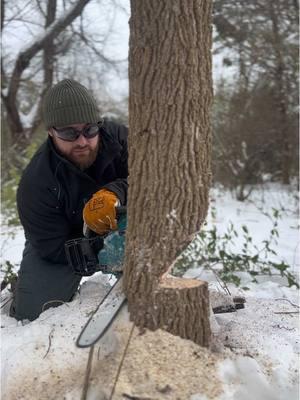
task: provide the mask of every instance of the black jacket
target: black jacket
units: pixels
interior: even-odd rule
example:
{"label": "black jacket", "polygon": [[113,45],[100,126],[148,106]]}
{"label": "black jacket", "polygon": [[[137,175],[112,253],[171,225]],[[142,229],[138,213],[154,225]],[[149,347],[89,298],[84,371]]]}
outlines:
{"label": "black jacket", "polygon": [[104,120],[100,133],[101,145],[96,161],[87,171],[82,172],[74,165],[58,154],[50,137],[36,153],[23,173],[17,193],[17,203],[20,220],[24,228],[26,238],[42,257],[54,263],[67,263],[63,244],[70,239],[82,236],[83,222],[82,213],[84,205],[98,189],[105,188],[115,193],[123,206],[127,201],[127,182],[128,170],[127,135],[128,131],[126,127]]}

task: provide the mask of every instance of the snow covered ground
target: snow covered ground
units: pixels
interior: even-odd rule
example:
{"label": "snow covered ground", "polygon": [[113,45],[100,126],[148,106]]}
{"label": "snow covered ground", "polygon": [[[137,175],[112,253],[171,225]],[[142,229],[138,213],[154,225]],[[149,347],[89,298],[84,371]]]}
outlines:
{"label": "snow covered ground", "polygon": [[[231,295],[243,295],[246,299],[245,308],[236,312],[212,316],[213,344],[210,352],[191,343],[163,332],[149,333],[143,336],[134,333],[120,380],[113,399],[137,398],[140,383],[130,387],[130,377],[136,376],[144,368],[151,365],[150,382],[147,387],[148,399],[177,399],[204,400],[209,399],[232,400],[297,400],[299,395],[299,291],[294,287],[288,288],[280,277],[259,277],[258,283],[253,283],[247,274],[241,273],[242,287],[248,287],[248,291],[228,284]],[[75,348],[75,341],[90,312],[96,307],[98,300],[110,285],[107,277],[97,274],[83,284],[80,292],[72,302],[44,312],[37,320],[30,323],[18,323],[7,315],[7,306],[1,309],[1,399],[9,400],[18,399],[80,399],[89,350]],[[299,271],[299,238],[298,199],[294,192],[288,191],[279,186],[273,185],[253,193],[250,200],[242,203],[238,202],[227,192],[214,189],[211,194],[212,204],[217,211],[209,219],[208,226],[215,224],[218,230],[225,231],[231,221],[238,230],[246,224],[257,246],[268,237],[272,222],[263,212],[271,213],[272,208],[281,210],[281,217],[278,221],[279,238],[276,247],[278,258],[288,263],[295,274]],[[114,347],[118,347],[116,337],[110,330],[96,349],[99,366],[98,377],[92,379],[91,386],[98,387],[100,377],[104,377],[118,358],[110,358]],[[2,257],[16,263],[20,262],[24,239],[21,232],[17,232],[15,239],[4,241],[4,231],[2,237]],[[185,363],[184,367],[171,371],[177,378],[172,379],[168,374],[170,364],[174,363],[175,354],[164,355],[162,348],[159,358],[155,352],[155,342],[172,344],[171,348],[185,349],[180,362]],[[208,281],[212,292],[223,292],[211,271],[203,271],[199,266],[186,272],[185,277],[197,277]],[[140,349],[141,340],[149,344],[143,365],[133,358],[136,371],[131,370],[129,378],[126,374],[126,366],[128,371],[136,349]],[[108,381],[102,381],[101,391],[91,390],[88,399],[105,399],[104,382],[109,385]],[[118,330],[128,330],[128,316],[125,308]],[[180,376],[187,383],[179,385]],[[185,372],[189,365],[192,370],[191,374]],[[207,375],[203,374],[203,368],[207,368]],[[157,375],[152,371],[156,365]],[[151,387],[151,376],[155,386]],[[236,248],[240,245],[237,239]]]}

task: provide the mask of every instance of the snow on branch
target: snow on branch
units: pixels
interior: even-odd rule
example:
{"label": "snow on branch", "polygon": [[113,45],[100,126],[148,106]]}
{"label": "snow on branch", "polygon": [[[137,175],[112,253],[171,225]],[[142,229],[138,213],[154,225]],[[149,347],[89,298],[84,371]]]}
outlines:
{"label": "snow on branch", "polygon": [[19,81],[21,76],[23,72],[29,65],[32,58],[41,50],[47,45],[47,42],[52,40],[56,37],[69,25],[79,16],[84,8],[91,0],[78,0],[66,13],[47,28],[44,33],[28,45],[27,45],[25,49],[19,52],[15,65],[10,83],[8,97],[15,98],[19,85]]}

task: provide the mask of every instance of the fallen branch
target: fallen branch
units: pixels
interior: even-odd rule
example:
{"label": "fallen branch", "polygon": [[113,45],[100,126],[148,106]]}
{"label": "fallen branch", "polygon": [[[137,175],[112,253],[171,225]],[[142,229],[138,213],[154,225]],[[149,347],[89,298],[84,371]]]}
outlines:
{"label": "fallen branch", "polygon": [[[133,324],[132,323],[132,327],[123,353],[121,361],[118,368],[117,374],[115,380],[109,400],[112,400],[115,390],[120,374],[124,361],[132,336],[134,329],[135,325]],[[130,398],[132,397],[128,397],[126,398]],[[127,396],[126,394],[125,396]]]}
{"label": "fallen branch", "polygon": [[14,296],[10,295],[8,296],[4,299],[2,300],[1,298],[1,309],[5,307],[11,300],[12,302],[13,297]]}
{"label": "fallen branch", "polygon": [[91,346],[89,353],[87,365],[86,369],[84,382],[83,389],[82,393],[81,400],[86,400],[87,398],[87,393],[89,385],[89,380],[91,369],[93,356],[94,350],[94,346],[95,345]]}
{"label": "fallen branch", "polygon": [[153,398],[151,397],[142,397],[133,395],[125,394],[127,393],[122,393],[123,398],[130,400],[153,400]]}
{"label": "fallen branch", "polygon": [[281,300],[289,302],[292,306],[299,308],[300,308],[300,306],[296,304],[291,302],[289,299],[283,298],[274,299],[277,301]]}
{"label": "fallen branch", "polygon": [[283,311],[281,312],[273,312],[276,314],[299,314],[299,311]]}
{"label": "fallen branch", "polygon": [[49,336],[49,343],[48,348],[45,355],[44,355],[43,359],[45,359],[49,352],[51,347],[52,339],[52,335],[54,331],[54,328],[50,331]]}
{"label": "fallen branch", "polygon": [[284,329],[288,331],[293,331],[296,329],[294,328],[289,328],[279,324],[275,325],[272,325],[273,328]]}
{"label": "fallen branch", "polygon": [[43,312],[49,308],[46,308],[47,305],[58,303],[57,306],[59,305],[63,305],[64,304],[68,306],[70,306],[67,303],[67,302],[60,300],[53,300],[49,301],[43,304],[42,308],[42,312]]}

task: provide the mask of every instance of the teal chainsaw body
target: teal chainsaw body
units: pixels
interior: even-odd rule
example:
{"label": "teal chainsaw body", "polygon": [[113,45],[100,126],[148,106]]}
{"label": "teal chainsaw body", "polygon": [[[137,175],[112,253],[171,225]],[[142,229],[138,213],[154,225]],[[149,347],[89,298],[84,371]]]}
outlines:
{"label": "teal chainsaw body", "polygon": [[99,251],[98,256],[99,265],[102,266],[108,265],[108,274],[111,267],[117,269],[117,267],[122,267],[123,262],[124,258],[125,242],[125,236],[127,224],[127,218],[126,214],[118,216],[118,227],[117,231],[110,232],[109,234],[104,237],[103,242],[104,240],[103,248]]}

